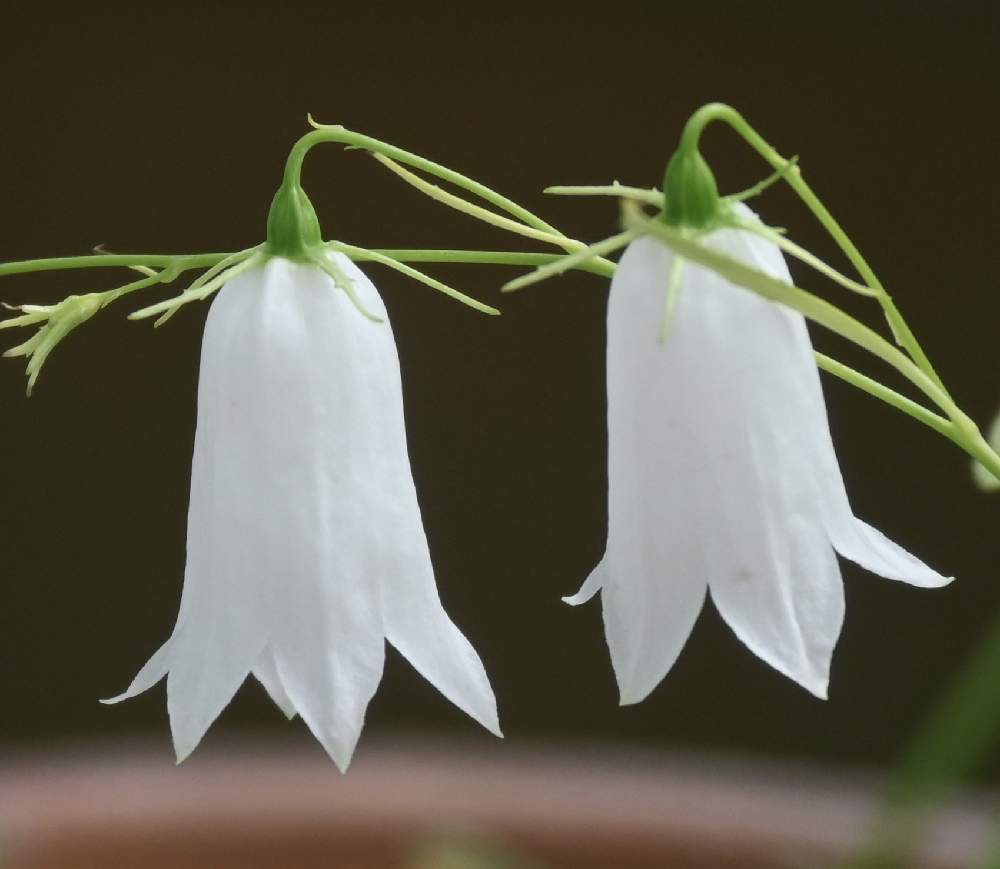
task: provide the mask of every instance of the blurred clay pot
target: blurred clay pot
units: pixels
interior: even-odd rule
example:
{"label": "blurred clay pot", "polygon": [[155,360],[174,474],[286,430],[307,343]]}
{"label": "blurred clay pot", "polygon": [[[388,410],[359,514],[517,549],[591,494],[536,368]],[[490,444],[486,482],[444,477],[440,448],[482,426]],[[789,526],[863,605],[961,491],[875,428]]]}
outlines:
{"label": "blurred clay pot", "polygon": [[[155,749],[98,748],[61,754],[26,754],[0,762],[0,868],[5,869],[119,869],[405,869],[419,843],[459,833],[497,842],[551,869],[801,869],[834,865],[866,837],[876,803],[874,781],[831,774],[676,756],[581,749],[527,750],[505,743],[450,746],[366,739],[350,772],[342,777],[318,750],[249,743],[227,747],[214,739],[183,765],[175,768],[162,744]],[[954,869],[971,865],[987,843],[990,815],[986,800],[953,808],[934,820],[920,866]]]}

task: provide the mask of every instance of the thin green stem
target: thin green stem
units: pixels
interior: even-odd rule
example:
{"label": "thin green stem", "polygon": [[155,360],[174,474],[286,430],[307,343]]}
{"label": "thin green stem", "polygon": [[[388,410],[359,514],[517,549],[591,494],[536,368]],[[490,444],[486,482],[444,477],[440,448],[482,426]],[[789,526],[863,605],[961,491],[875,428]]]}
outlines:
{"label": "thin green stem", "polygon": [[[639,236],[639,232],[630,229],[623,232],[557,259],[503,285],[502,292],[511,292],[560,274],[572,268],[584,267],[588,263],[593,262],[608,263],[600,255],[610,253],[626,245]],[[612,275],[614,269],[612,264]]]}
{"label": "thin green stem", "polygon": [[247,255],[203,285],[187,289],[176,296],[130,313],[127,319],[138,320],[154,316],[158,316],[157,324],[165,321],[164,315],[169,315],[173,310],[193,301],[203,301],[235,277],[259,264],[263,255],[257,249],[230,255],[233,259],[247,252]]}
{"label": "thin green stem", "polygon": [[943,393],[947,391],[909,326],[905,322],[892,299],[856,246],[802,177],[799,167],[781,155],[732,107],[719,103],[711,103],[702,107],[691,116],[682,134],[682,147],[696,148],[703,130],[711,121],[720,120],[727,124],[739,135],[767,162],[774,168],[781,171],[784,179],[806,205],[838,245],[867,284],[880,292],[878,298],[896,340],[910,355],[916,363],[936,384]]}
{"label": "thin green stem", "polygon": [[845,288],[864,296],[878,298],[879,291],[852,280],[824,262],[814,255],[777,231],[756,220],[736,219],[729,225],[755,234],[769,241],[791,256],[799,260]]}
{"label": "thin green stem", "polygon": [[818,367],[839,378],[849,384],[883,401],[922,423],[961,446],[957,437],[954,424],[950,421],[875,380],[824,354],[815,351],[815,356]]}
{"label": "thin green stem", "polygon": [[[572,251],[585,247],[583,243],[567,237],[534,213],[480,183],[444,166],[369,136],[353,132],[339,125],[319,125],[309,119],[316,129],[300,138],[292,148],[285,166],[284,185],[300,185],[302,166],[305,156],[314,145],[324,142],[340,143],[349,147],[367,150],[404,180],[438,201],[499,227]],[[399,164],[404,164],[441,179],[471,193],[514,217],[516,221],[505,218],[427,182],[418,176],[404,169]],[[602,266],[613,270],[613,263],[607,262]]]}
{"label": "thin green stem", "polygon": [[664,194],[654,188],[640,188],[622,185],[617,182],[607,185],[556,185],[545,188],[543,192],[548,194],[570,196],[610,196],[621,198],[634,199],[662,210],[665,202]]}
{"label": "thin green stem", "polygon": [[712,269],[734,283],[746,287],[771,300],[785,304],[867,350],[895,368],[923,392],[944,411],[948,412],[953,406],[945,394],[912,360],[869,327],[814,294],[772,277],[742,262],[691,239],[660,221],[652,220],[641,214],[636,207],[625,204],[623,211],[626,228],[641,229],[660,238],[679,255]]}
{"label": "thin green stem", "polygon": [[297,184],[300,180],[302,164],[306,154],[314,145],[326,142],[338,143],[384,155],[396,161],[413,167],[468,191],[512,215],[528,225],[544,231],[559,234],[555,228],[531,212],[480,183],[444,166],[369,136],[351,131],[340,125],[318,125],[309,118],[315,129],[301,137],[292,148],[286,164],[284,178],[286,183]]}
{"label": "thin green stem", "polygon": [[573,251],[583,246],[568,240],[561,234],[529,226],[520,221],[499,215],[447,191],[421,178],[392,159],[380,154],[374,154],[377,160],[404,181],[432,199],[468,215],[502,229],[536,240]]}
{"label": "thin green stem", "polygon": [[[444,249],[380,249],[367,249],[367,253],[384,255],[401,262],[460,263],[524,266],[541,266],[560,261],[566,257],[562,254],[529,253],[500,251],[479,251]],[[581,263],[573,268],[610,278],[614,271],[614,264],[605,261],[599,262],[591,260]]]}
{"label": "thin green stem", "polygon": [[[1000,490],[1000,475],[992,474],[978,462],[973,464],[973,476],[976,483],[983,491],[992,492]],[[985,438],[994,450],[1000,448],[1000,413],[992,421]]]}
{"label": "thin green stem", "polygon": [[231,255],[230,253],[207,253],[205,254],[155,254],[151,255],[141,254],[130,255],[104,254],[50,258],[0,263],[0,277],[10,275],[59,270],[73,270],[83,268],[118,267],[133,268],[140,266],[147,266],[165,268],[176,265],[181,271],[209,267]]}
{"label": "thin green stem", "polygon": [[481,312],[493,315],[500,315],[500,310],[479,301],[407,265],[384,252],[370,250],[353,246],[339,242],[330,242],[325,247],[343,253],[355,261],[370,261],[385,265]]}
{"label": "thin green stem", "polygon": [[748,265],[690,239],[658,220],[652,220],[641,214],[638,205],[626,202],[622,208],[625,228],[639,228],[660,238],[679,255],[712,269],[732,282],[745,287],[766,298],[784,305],[865,349],[897,370],[944,412],[954,429],[949,437],[996,476],[1000,477],[1000,457],[985,440],[973,421],[959,408],[945,391],[909,357],[873,330],[828,302],[806,291],[772,277]]}
{"label": "thin green stem", "polygon": [[165,269],[161,272],[154,274],[121,287],[95,294],[100,297],[100,310],[122,297],[136,291],[162,283],[169,283],[176,279],[181,272]]}
{"label": "thin green stem", "polygon": [[[262,247],[261,246],[237,252],[226,257],[208,269],[195,279],[188,288],[188,292],[190,293],[202,287],[213,280],[231,266],[241,262]],[[177,306],[166,310],[154,323],[154,327],[158,328],[170,320],[181,307]]]}
{"label": "thin green stem", "polygon": [[780,181],[784,180],[786,176],[798,163],[798,156],[793,156],[786,161],[785,165],[777,169],[764,179],[738,193],[728,195],[724,198],[733,201],[743,201],[759,196],[772,186]]}

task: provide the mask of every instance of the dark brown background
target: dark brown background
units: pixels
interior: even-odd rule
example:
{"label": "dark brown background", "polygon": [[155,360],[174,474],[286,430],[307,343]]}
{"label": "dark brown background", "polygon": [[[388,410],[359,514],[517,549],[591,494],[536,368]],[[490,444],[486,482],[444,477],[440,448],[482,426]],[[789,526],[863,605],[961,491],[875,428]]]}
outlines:
{"label": "dark brown background", "polygon": [[[785,154],[800,154],[804,173],[883,276],[961,404],[983,422],[997,407],[996,148],[990,3],[868,3],[813,4],[675,3],[393,5],[329,3],[307,6],[141,4],[68,13],[58,5],[5,10],[0,58],[0,260],[86,252],[95,242],[129,252],[231,250],[257,243],[288,147],[305,129],[305,113],[370,133],[469,173],[540,212],[572,235],[595,240],[616,230],[616,209],[611,201],[558,201],[539,192],[549,183],[658,183],[684,120],[700,103],[717,98],[735,104]],[[619,710],[597,605],[574,611],[560,603],[601,555],[606,526],[603,361],[604,281],[577,275],[504,300],[496,290],[514,271],[484,267],[441,267],[435,273],[479,297],[502,303],[503,318],[484,318],[394,274],[370,267],[393,317],[403,369],[413,465],[444,603],[481,653],[498,694],[507,738],[621,741],[865,763],[888,761],[989,624],[1000,604],[997,552],[999,505],[971,488],[965,456],[938,436],[839,383],[827,382],[835,438],[856,511],[959,581],[941,591],[912,590],[844,565],[849,613],[834,667],[830,702],[821,703],[753,658],[708,607],[670,678],[640,706]],[[123,321],[138,299],[111,308],[57,349],[33,398],[25,401],[20,361],[0,368],[3,544],[0,619],[0,750],[143,733],[168,741],[163,688],[113,709],[95,701],[121,689],[172,628],[180,588],[202,307],[190,306],[162,330]],[[328,146],[312,153],[304,177],[327,236],[369,246],[518,247],[517,239],[445,210],[399,184],[364,156]],[[393,653],[368,718],[371,732],[401,727],[476,736],[473,726]],[[69,292],[104,288],[126,274],[94,273],[3,278],[0,300],[53,302]],[[289,731],[255,685],[244,689],[206,739],[207,746],[248,730]],[[704,140],[724,191],[758,180],[767,168],[721,127]],[[811,250],[842,262],[799,202],[777,190],[756,206]],[[797,269],[798,278],[880,323],[875,311]],[[866,361],[825,334],[815,343],[849,360]]]}

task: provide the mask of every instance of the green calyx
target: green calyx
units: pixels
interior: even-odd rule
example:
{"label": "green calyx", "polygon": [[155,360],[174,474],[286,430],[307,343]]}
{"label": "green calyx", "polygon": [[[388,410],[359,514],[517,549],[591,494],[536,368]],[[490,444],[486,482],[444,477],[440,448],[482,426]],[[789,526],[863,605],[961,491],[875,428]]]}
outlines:
{"label": "green calyx", "polygon": [[714,175],[696,146],[689,146],[683,142],[668,163],[664,177],[664,189],[666,204],[662,217],[668,225],[702,230],[713,225],[720,216],[722,205]]}
{"label": "green calyx", "polygon": [[318,219],[314,207],[297,180],[286,179],[274,196],[267,220],[267,237],[264,249],[268,255],[285,257],[294,260],[309,260],[323,243]]}
{"label": "green calyx", "polygon": [[666,224],[674,227],[704,230],[718,223],[725,215],[725,202],[719,195],[714,175],[699,151],[699,141],[703,130],[708,124],[732,111],[729,107],[718,103],[710,103],[695,111],[685,125],[678,148],[668,163],[664,176],[664,192],[667,203],[661,218]]}

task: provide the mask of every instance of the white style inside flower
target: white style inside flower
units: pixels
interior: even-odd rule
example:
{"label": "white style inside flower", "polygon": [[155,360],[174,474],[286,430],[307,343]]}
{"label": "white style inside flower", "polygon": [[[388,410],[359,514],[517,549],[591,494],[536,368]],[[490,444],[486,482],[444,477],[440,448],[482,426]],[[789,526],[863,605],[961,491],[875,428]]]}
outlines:
{"label": "white style inside flower", "polygon": [[439,599],[408,458],[398,357],[385,308],[375,287],[349,259],[336,252],[335,263],[351,279],[359,304],[383,321],[373,324],[321,268],[276,257],[234,279],[221,290],[210,308],[203,339],[183,593],[175,630],[117,701],[145,691],[166,675],[169,716],[178,760],[187,757],[251,671],[287,715],[299,714],[341,770],[349,764],[371,699],[381,679],[386,638],[451,701],[492,732],[500,736],[495,698],[477,653],[447,615]]}
{"label": "white style inside flower", "polygon": [[[835,552],[884,577],[930,588],[950,582],[852,514],[832,442],[818,372],[804,318],[694,263],[685,263],[667,339],[660,338],[674,253],[660,241],[645,236],[632,243],[622,257],[611,286],[607,322],[607,374],[609,462],[609,530],[605,557],[569,603],[581,604],[600,590],[607,639],[623,705],[643,700],[671,669],[692,629],[708,593],[735,634],[760,658],[819,697],[826,698],[832,652],[841,630],[845,608],[843,584]],[[746,231],[725,229],[703,237],[706,244],[783,281],[791,282],[781,251],[772,243]],[[738,205],[740,217],[755,218],[747,207]]]}

